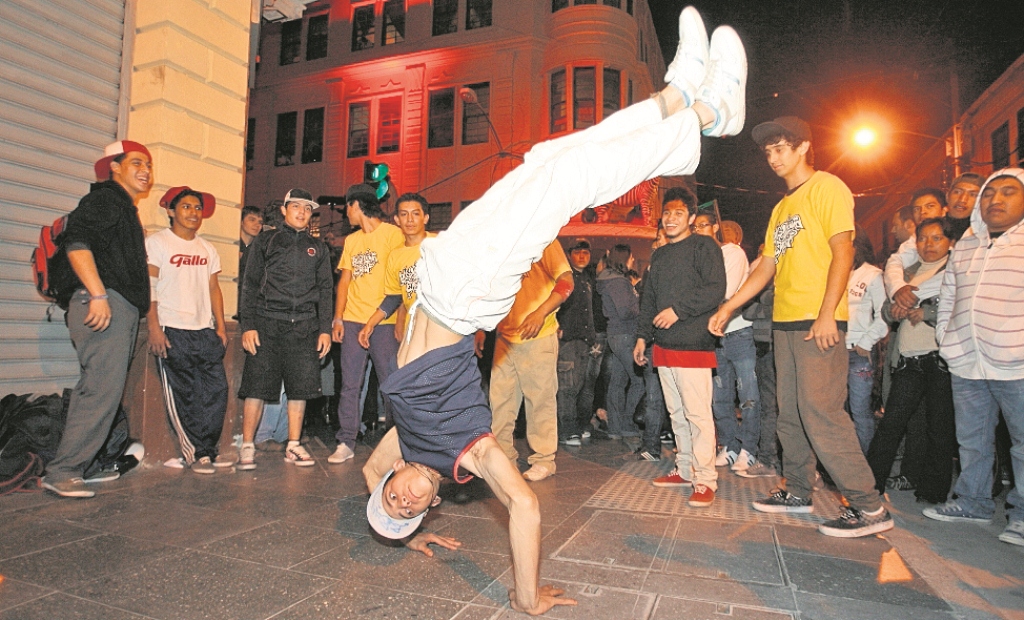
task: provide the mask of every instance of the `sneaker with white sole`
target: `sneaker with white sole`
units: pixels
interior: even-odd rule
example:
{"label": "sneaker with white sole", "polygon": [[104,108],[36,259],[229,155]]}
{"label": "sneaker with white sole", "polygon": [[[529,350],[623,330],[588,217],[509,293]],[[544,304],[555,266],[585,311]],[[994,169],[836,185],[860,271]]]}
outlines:
{"label": "sneaker with white sole", "polygon": [[970,512],[962,507],[954,500],[949,500],[943,505],[924,508],[922,514],[931,519],[946,522],[962,522],[982,524],[987,524],[991,523],[991,517],[985,517]]}
{"label": "sneaker with white sole", "polygon": [[997,538],[1003,542],[1019,546],[1024,546],[1024,521],[1011,521]]}
{"label": "sneaker with white sole", "polygon": [[703,135],[720,137],[737,135],[742,131],[745,120],[745,88],[747,77],[747,60],[744,47],[737,33],[730,26],[721,26],[712,33],[710,44],[710,63],[705,80],[697,91],[696,100],[705,104],[715,112],[716,117],[714,122],[702,130]]}
{"label": "sneaker with white sole", "polygon": [[302,467],[314,466],[315,462],[313,458],[299,441],[289,441],[286,448],[284,458],[285,462]]}
{"label": "sneaker with white sole", "polygon": [[773,477],[777,475],[775,468],[756,460],[754,463],[745,469],[741,470],[736,470],[736,475],[747,478],[766,477]]}
{"label": "sneaker with white sole", "polygon": [[642,447],[638,447],[630,456],[636,460],[641,461],[646,461],[657,462],[662,459],[660,445],[659,448],[655,450],[646,449]]}
{"label": "sneaker with white sole", "polygon": [[744,449],[742,448],[735,461],[730,468],[732,471],[738,473],[747,469],[756,463],[756,459]]}
{"label": "sneaker with white sole", "polygon": [[120,472],[112,468],[110,469],[106,469],[100,470],[89,476],[84,478],[84,482],[87,484],[91,484],[108,482],[116,480],[120,477]]}
{"label": "sneaker with white sole", "polygon": [[85,481],[81,478],[73,478],[59,482],[49,482],[44,476],[40,483],[43,488],[63,497],[74,498],[90,498],[94,497],[96,493],[86,487]]}
{"label": "sneaker with white sole", "polygon": [[224,455],[218,455],[213,462],[213,466],[217,468],[228,468],[232,467],[236,464],[236,460],[234,458]]}
{"label": "sneaker with white sole", "polygon": [[857,538],[890,530],[894,528],[893,518],[885,508],[881,507],[872,514],[852,507],[847,507],[843,513],[836,519],[818,525],[819,532],[828,536],[844,538]]}
{"label": "sneaker with white sole", "polygon": [[255,444],[251,443],[243,443],[239,452],[239,460],[237,464],[237,469],[243,471],[247,471],[256,469],[256,464],[254,460],[255,454]]}
{"label": "sneaker with white sole", "polygon": [[736,461],[738,456],[736,452],[730,450],[723,446],[719,451],[716,457],[715,464],[716,467],[724,467],[733,465]]}
{"label": "sneaker with white sole", "polygon": [[682,477],[678,468],[673,468],[670,473],[652,480],[651,484],[656,487],[663,488],[674,488],[679,487],[692,486],[691,480]]}
{"label": "sneaker with white sole", "polygon": [[190,468],[193,473],[207,475],[214,474],[216,470],[209,456],[204,456],[192,463]]}
{"label": "sneaker with white sole", "polygon": [[789,513],[804,514],[813,512],[813,504],[811,498],[801,498],[794,495],[783,489],[778,489],[765,498],[752,502],[752,507],[759,512],[770,513]]}
{"label": "sneaker with white sole", "polygon": [[328,462],[334,464],[339,464],[354,458],[354,451],[345,444],[341,443],[337,447],[334,453],[328,457]]}
{"label": "sneaker with white sole", "polygon": [[680,14],[678,23],[679,41],[675,56],[667,68],[664,80],[675,88],[682,94],[687,108],[694,102],[697,91],[704,82],[710,60],[709,41],[703,21],[698,11],[693,6],[687,6]]}

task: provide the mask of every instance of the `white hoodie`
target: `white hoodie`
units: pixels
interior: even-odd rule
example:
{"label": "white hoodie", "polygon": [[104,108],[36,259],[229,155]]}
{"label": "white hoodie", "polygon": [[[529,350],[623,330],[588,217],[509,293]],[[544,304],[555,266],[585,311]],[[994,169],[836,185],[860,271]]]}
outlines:
{"label": "white hoodie", "polygon": [[966,379],[1007,380],[1024,380],[1024,222],[1018,223],[995,239],[991,238],[986,224],[982,221],[980,204],[985,188],[995,177],[1006,176],[1014,177],[1024,185],[1024,168],[1007,168],[993,173],[982,188],[971,216],[973,235],[965,235],[954,247],[943,278],[937,315],[936,338],[940,344],[940,352],[953,374]]}

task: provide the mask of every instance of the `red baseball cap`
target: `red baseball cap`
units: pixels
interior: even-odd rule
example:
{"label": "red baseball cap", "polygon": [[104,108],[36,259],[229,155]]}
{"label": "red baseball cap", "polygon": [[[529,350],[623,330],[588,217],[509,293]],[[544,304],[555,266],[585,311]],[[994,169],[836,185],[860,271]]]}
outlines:
{"label": "red baseball cap", "polygon": [[216,202],[215,198],[212,194],[195,190],[187,186],[179,186],[168,189],[159,202],[159,206],[169,210],[171,203],[183,192],[188,191],[193,191],[199,193],[202,197],[201,204],[203,209],[201,218],[206,219],[212,217],[216,207]]}
{"label": "red baseball cap", "polygon": [[94,166],[97,181],[107,181],[110,177],[110,163],[117,157],[129,152],[139,152],[143,153],[152,160],[152,156],[145,146],[137,142],[126,140],[121,140],[108,145],[105,149],[105,156],[97,161]]}

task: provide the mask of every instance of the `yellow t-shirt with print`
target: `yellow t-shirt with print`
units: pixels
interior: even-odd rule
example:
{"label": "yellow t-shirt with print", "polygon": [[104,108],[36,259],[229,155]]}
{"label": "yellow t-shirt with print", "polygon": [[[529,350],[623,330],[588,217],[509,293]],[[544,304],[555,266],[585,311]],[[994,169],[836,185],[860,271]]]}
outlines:
{"label": "yellow t-shirt with print", "polygon": [[[806,182],[781,200],[774,209],[766,233],[763,256],[776,262],[775,295],[773,321],[779,322],[814,321],[817,317],[825,294],[828,272],[832,259],[829,239],[836,234],[854,230],[854,199],[848,187],[837,176],[817,170]],[[848,321],[847,298],[844,285],[844,293],[833,317],[838,321]]]}
{"label": "yellow t-shirt with print", "polygon": [[[409,246],[403,245],[392,252],[388,259],[385,272],[384,295],[401,295],[404,307],[409,310],[416,299],[419,282],[415,266],[420,257],[420,245]],[[437,233],[427,233],[427,237],[434,237]]]}
{"label": "yellow t-shirt with print", "polygon": [[[541,257],[522,278],[521,287],[508,314],[497,326],[498,333],[509,342],[521,344],[522,340],[516,332],[526,317],[549,298],[560,275],[571,270],[570,266],[560,243],[556,240],[546,247]],[[557,332],[558,324],[556,317],[557,312],[552,312],[546,318],[537,338],[548,336]]]}
{"label": "yellow t-shirt with print", "polygon": [[[378,227],[368,234],[359,229],[345,238],[343,251],[338,267],[339,271],[346,269],[352,271],[352,278],[349,286],[343,318],[344,320],[363,324],[367,322],[383,301],[386,265],[391,254],[395,249],[404,246],[404,236],[398,227],[383,221]],[[381,322],[383,324],[395,324],[395,315]]]}

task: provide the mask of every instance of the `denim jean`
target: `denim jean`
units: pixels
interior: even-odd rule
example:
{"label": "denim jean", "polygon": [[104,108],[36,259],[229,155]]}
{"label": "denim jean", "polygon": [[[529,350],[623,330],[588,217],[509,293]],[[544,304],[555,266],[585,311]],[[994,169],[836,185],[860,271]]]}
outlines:
{"label": "denim jean", "polygon": [[760,424],[760,435],[757,458],[761,463],[773,467],[777,472],[782,473],[777,427],[779,412],[777,393],[775,358],[771,342],[755,342],[757,357],[755,368],[760,398],[761,411]]}
{"label": "denim jean", "polygon": [[871,395],[874,381],[872,363],[870,357],[861,356],[855,349],[849,349],[849,366],[847,383],[848,387],[848,410],[853,421],[861,449],[866,455],[875,431],[875,420],[871,407]]}
{"label": "denim jean", "polygon": [[885,493],[885,483],[891,469],[901,440],[907,431],[908,423],[923,401],[926,414],[925,446],[920,476],[915,481],[917,496],[933,503],[946,502],[951,484],[953,459],[956,454],[956,437],[950,379],[950,375],[944,361],[935,352],[915,357],[900,357],[892,375],[892,385],[884,414],[867,453],[867,459],[875,478],[875,484],[880,493]]}
{"label": "denim jean", "polygon": [[652,348],[648,347],[645,352],[647,363],[644,368],[644,378],[646,390],[646,399],[644,415],[643,448],[654,454],[660,454],[661,448],[661,433],[668,415],[664,400],[664,396],[658,371],[653,365]]}
{"label": "denim jean", "polygon": [[1020,488],[1024,475],[1024,379],[1000,381],[964,379],[953,374],[951,379],[955,409],[956,429],[962,471],[954,487],[960,507],[979,516],[989,517],[993,514],[995,506],[992,496],[995,432],[1001,408],[1005,418],[1012,442],[1011,455],[1013,470],[1018,484],[1008,495],[1007,502],[1012,506],[1007,513],[1011,521],[1024,521],[1024,493]]}
{"label": "denim jean", "polygon": [[556,397],[558,413],[558,437],[563,440],[571,436],[580,434],[578,404],[586,378],[591,350],[591,345],[582,340],[559,341],[557,368],[558,386]]}
{"label": "denim jean", "polygon": [[608,426],[610,434],[624,436],[639,436],[639,431],[633,420],[633,415],[644,394],[643,376],[636,367],[632,355],[636,340],[635,334],[609,334],[608,339],[610,357],[607,396]]}
{"label": "denim jean", "polygon": [[577,420],[576,425],[581,431],[590,429],[591,420],[593,419],[595,410],[595,394],[597,381],[602,369],[602,364],[608,348],[606,333],[597,333],[597,341],[591,346],[584,381],[577,399]]}
{"label": "denim jean", "polygon": [[[755,456],[758,450],[760,414],[760,400],[755,369],[756,363],[756,351],[753,339],[753,328],[748,327],[725,334],[721,339],[721,346],[716,348],[717,374],[714,379],[713,400],[713,410],[719,445],[737,453],[742,449]],[[737,396],[740,404],[742,423],[738,422],[735,411]]]}

